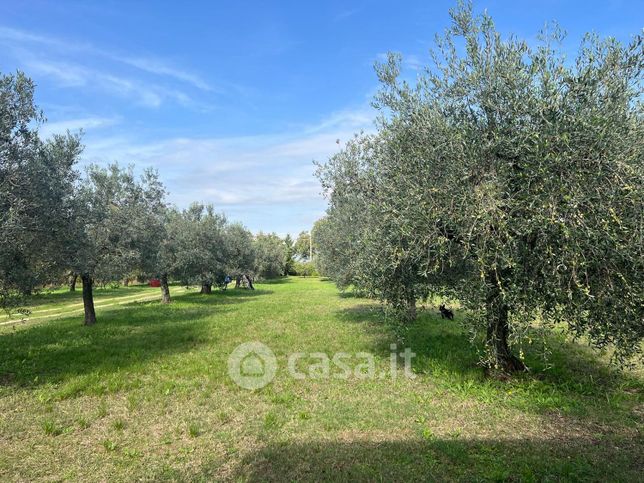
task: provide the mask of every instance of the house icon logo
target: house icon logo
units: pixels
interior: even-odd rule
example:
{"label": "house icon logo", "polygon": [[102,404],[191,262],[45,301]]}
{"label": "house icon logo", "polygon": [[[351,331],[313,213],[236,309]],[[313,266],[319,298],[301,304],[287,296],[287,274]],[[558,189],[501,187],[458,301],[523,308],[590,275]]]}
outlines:
{"label": "house icon logo", "polygon": [[252,376],[261,377],[265,373],[265,369],[263,360],[255,353],[248,353],[244,358],[241,363],[240,369],[240,373],[244,376]]}
{"label": "house icon logo", "polygon": [[277,368],[277,362],[274,354],[270,348],[261,342],[255,341],[242,344],[236,347],[230,355],[228,359],[228,373],[232,380],[241,387],[251,390],[255,389],[259,389],[270,383],[274,378]]}

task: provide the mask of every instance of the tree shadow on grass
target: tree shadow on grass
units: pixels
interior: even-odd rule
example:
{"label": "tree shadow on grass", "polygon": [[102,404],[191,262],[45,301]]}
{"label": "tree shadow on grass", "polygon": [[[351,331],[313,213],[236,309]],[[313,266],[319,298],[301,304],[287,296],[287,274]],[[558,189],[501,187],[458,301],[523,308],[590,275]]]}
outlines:
{"label": "tree shadow on grass", "polygon": [[[37,308],[41,306],[54,303],[61,304],[72,304],[78,302],[82,302],[82,290],[80,286],[73,292],[66,290],[65,291],[44,289],[32,295],[26,297],[24,300],[25,305],[32,308]],[[99,287],[94,287],[94,296],[97,303],[101,299],[122,296],[126,296],[143,294],[150,289],[147,285],[134,285],[129,287],[118,287],[114,288],[108,287],[103,288]]]}
{"label": "tree shadow on grass", "polygon": [[483,340],[477,339],[472,342],[469,335],[457,319],[468,315],[458,313],[455,321],[441,319],[437,311],[432,309],[422,311],[414,323],[407,325],[402,324],[389,317],[380,305],[366,301],[365,303],[340,311],[337,316],[349,323],[360,324],[364,330],[374,335],[372,351],[385,360],[390,356],[390,343],[397,342],[400,349],[408,346],[416,355],[411,363],[415,373],[429,377],[447,390],[457,392],[463,396],[495,401],[524,410],[539,412],[566,412],[581,418],[621,419],[622,424],[633,418],[633,409],[643,403],[644,383],[635,373],[616,369],[596,351],[556,334],[547,337],[547,346],[551,354],[546,362],[542,357],[541,348],[535,345],[524,347],[525,359],[530,371],[516,375],[506,380],[500,380],[487,377],[479,362],[483,347]]}
{"label": "tree shadow on grass", "polygon": [[[398,441],[335,441],[331,440],[296,443],[285,442],[271,443],[246,455],[232,470],[231,481],[265,482],[292,481],[598,481],[637,481],[641,478],[639,457],[642,449],[642,442],[617,435],[606,441],[580,438],[524,439],[506,440],[451,438],[442,439],[433,437]],[[154,480],[209,481],[220,478],[224,461],[220,460],[181,472],[167,469],[155,476]]]}
{"label": "tree shadow on grass", "polygon": [[[179,294],[178,297],[182,297],[182,299],[194,303],[207,304],[234,303],[239,302],[264,295],[268,295],[274,292],[271,290],[259,288],[254,290],[244,289],[213,290],[212,294],[202,294],[197,290]],[[173,296],[171,292],[171,297]]]}
{"label": "tree shadow on grass", "polygon": [[157,302],[133,302],[109,308],[99,309],[97,325],[90,327],[82,327],[82,314],[54,320],[0,333],[0,384],[7,386],[34,387],[49,383],[60,384],[75,376],[90,374],[97,374],[103,377],[166,355],[189,351],[206,344],[216,345],[218,336],[213,326],[233,323],[227,315],[235,310],[233,305],[246,302],[271,292],[256,290],[247,293],[206,295],[195,293],[176,295],[174,304],[164,305]]}
{"label": "tree shadow on grass", "polygon": [[274,285],[292,283],[294,282],[288,277],[278,277],[280,278],[267,279],[255,282],[254,285],[260,285],[258,286],[265,285]]}

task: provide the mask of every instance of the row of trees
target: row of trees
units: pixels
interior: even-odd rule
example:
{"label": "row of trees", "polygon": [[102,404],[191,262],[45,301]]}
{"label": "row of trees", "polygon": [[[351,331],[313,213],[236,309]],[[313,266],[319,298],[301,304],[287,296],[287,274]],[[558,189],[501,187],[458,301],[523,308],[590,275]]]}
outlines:
{"label": "row of trees", "polygon": [[182,211],[167,205],[165,188],[154,170],[147,170],[137,178],[132,167],[124,168],[114,164],[105,168],[90,166],[82,177],[75,168],[83,148],[78,135],[56,135],[46,141],[39,137],[38,128],[45,118],[33,103],[34,84],[23,74],[0,76],[0,304],[3,309],[18,304],[18,297],[46,284],[58,284],[69,273],[82,280],[86,325],[96,323],[92,289],[96,282],[107,283],[120,280],[134,273],[144,278],[160,277],[163,302],[170,302],[169,280],[200,284],[202,293],[210,293],[213,286],[223,285],[228,275],[236,280],[238,286],[243,276],[250,282],[256,277],[271,278],[288,273],[293,258],[292,245],[273,234],[253,234],[240,224],[229,222],[210,205],[194,204]]}
{"label": "row of trees", "polygon": [[469,311],[467,320],[475,334],[482,333],[486,342],[486,364],[504,371],[522,370],[525,363],[511,351],[536,325],[547,328],[562,322],[577,336],[585,335],[596,347],[614,347],[620,360],[640,352],[644,329],[643,183],[644,144],[643,93],[644,40],[641,33],[628,45],[588,34],[574,60],[567,60],[561,47],[562,33],[556,28],[542,34],[536,47],[515,38],[502,39],[488,15],[474,16],[470,5],[463,3],[451,11],[452,25],[437,42],[433,65],[421,72],[413,85],[400,79],[400,56],[393,55],[376,69],[382,86],[374,104],[382,111],[376,135],[357,135],[341,152],[319,167],[318,174],[330,200],[327,216],[314,227],[318,269],[344,287],[351,285],[390,304],[405,320],[416,317],[416,302],[431,296],[458,299]]}

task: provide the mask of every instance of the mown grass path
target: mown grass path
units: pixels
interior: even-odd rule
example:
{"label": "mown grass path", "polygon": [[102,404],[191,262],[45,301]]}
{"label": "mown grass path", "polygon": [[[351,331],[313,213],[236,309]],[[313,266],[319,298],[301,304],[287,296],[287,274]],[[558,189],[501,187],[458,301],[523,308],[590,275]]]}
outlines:
{"label": "mown grass path", "polygon": [[[611,371],[603,359],[583,347],[555,338],[551,342],[553,368],[545,370],[542,362],[526,348],[531,373],[506,382],[486,379],[477,364],[477,354],[456,322],[442,321],[432,309],[424,312],[416,323],[403,329],[387,321],[374,302],[339,293],[330,282],[293,278],[258,285],[256,291],[230,290],[206,296],[192,291],[178,294],[168,307],[154,301],[130,301],[101,310],[96,327],[82,327],[79,314],[24,325],[0,327],[0,481],[62,480],[102,481],[147,480],[201,481],[366,480],[406,481],[423,480],[552,480],[637,481],[641,476],[643,402],[641,373]],[[416,378],[407,380],[399,369],[396,378],[292,378],[286,364],[292,352],[335,354],[339,351],[373,353],[378,375],[390,370],[390,344],[417,352],[413,367]],[[227,358],[237,345],[259,340],[273,349],[279,366],[273,383],[255,392],[240,388],[227,376]],[[57,304],[71,306],[68,294],[50,294],[36,310],[47,310]],[[146,289],[132,288],[133,295],[147,297]],[[129,288],[105,297],[127,297]],[[304,367],[315,360],[310,357],[300,361]]]}
{"label": "mown grass path", "polygon": [[[18,314],[0,316],[0,326],[2,326],[39,321],[47,319],[70,316],[84,312],[84,305],[81,298],[80,302],[69,304],[54,304],[53,306],[47,305],[37,304],[32,307],[28,306],[29,314],[22,316]],[[137,293],[133,295],[128,294],[124,292],[116,296],[102,296],[100,288],[97,291],[98,295],[95,299],[95,310],[100,313],[101,309],[137,302],[152,301],[162,298],[158,288],[148,288],[137,287]],[[172,296],[185,293],[190,289],[185,287],[172,287]],[[50,308],[40,308],[44,306]]]}

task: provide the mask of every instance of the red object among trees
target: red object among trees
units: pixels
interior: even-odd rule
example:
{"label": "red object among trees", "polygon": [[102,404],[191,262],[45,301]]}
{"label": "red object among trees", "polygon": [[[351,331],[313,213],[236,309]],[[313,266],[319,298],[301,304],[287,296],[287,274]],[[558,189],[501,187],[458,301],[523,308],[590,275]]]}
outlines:
{"label": "red object among trees", "polygon": [[157,278],[152,278],[154,279],[150,279],[149,284],[150,287],[160,287],[161,285],[161,283],[159,279]]}

